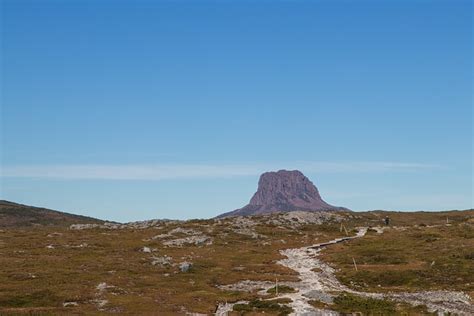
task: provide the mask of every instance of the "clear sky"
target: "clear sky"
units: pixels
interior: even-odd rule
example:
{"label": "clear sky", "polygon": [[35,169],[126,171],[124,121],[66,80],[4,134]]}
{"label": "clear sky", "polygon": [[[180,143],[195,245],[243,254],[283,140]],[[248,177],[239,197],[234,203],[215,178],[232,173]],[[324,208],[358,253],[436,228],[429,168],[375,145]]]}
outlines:
{"label": "clear sky", "polygon": [[120,221],[160,218],[207,218],[245,205],[256,189],[259,174],[263,171],[298,168],[316,184],[326,202],[358,210],[435,210],[473,208],[472,1],[453,0],[345,1],[330,0],[301,1],[198,1],[86,1],[0,0],[1,6],[1,199]]}

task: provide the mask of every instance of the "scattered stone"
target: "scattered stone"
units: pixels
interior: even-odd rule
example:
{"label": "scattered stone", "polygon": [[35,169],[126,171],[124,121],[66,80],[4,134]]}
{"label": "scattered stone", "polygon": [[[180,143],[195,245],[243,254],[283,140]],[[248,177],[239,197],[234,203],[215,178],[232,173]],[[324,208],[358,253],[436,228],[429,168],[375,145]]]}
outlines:
{"label": "scattered stone", "polygon": [[160,229],[163,225],[168,226],[166,225],[178,223],[181,221],[172,220],[168,220],[154,219],[152,220],[140,221],[127,223],[123,224],[119,223],[106,222],[102,224],[74,224],[70,225],[70,230],[75,230],[94,229],[94,228],[115,230],[120,229],[142,229],[153,228]]}
{"label": "scattered stone", "polygon": [[114,287],[112,286],[106,285],[108,284],[104,282],[97,284],[96,290],[100,292],[103,292],[109,288]]}
{"label": "scattered stone", "polygon": [[152,237],[152,239],[158,239],[169,238],[179,234],[191,236],[194,235],[200,235],[203,233],[202,232],[192,229],[188,229],[180,227],[178,227],[172,230],[167,233],[162,234]]}
{"label": "scattered stone", "polygon": [[151,263],[152,265],[163,266],[168,266],[172,264],[172,258],[168,256],[165,256],[161,257],[152,257],[152,261]]}
{"label": "scattered stone", "polygon": [[256,227],[259,223],[250,217],[238,216],[230,219],[230,226],[228,229],[234,233],[249,236],[254,239],[259,239],[259,238],[263,239],[267,237],[261,234],[260,234],[255,231],[255,225]]}
{"label": "scattered stone", "polygon": [[241,271],[245,270],[245,267],[243,266],[236,266],[238,267],[233,267],[232,270],[237,271]]}
{"label": "scattered stone", "polygon": [[436,312],[441,315],[449,314],[468,315],[474,315],[474,307],[471,303],[470,296],[463,292],[445,291],[424,291],[422,292],[389,293],[387,296],[391,299],[407,302],[415,306],[420,305],[426,305],[429,312]]}
{"label": "scattered stone", "polygon": [[312,290],[310,291],[305,293],[302,295],[312,300],[316,300],[327,304],[332,304],[333,302],[333,295],[330,294],[321,290]]}
{"label": "scattered stone", "polygon": [[96,298],[98,299],[94,299],[89,302],[91,302],[96,305],[96,307],[100,310],[101,310],[108,304],[108,300],[104,299],[102,299]]}
{"label": "scattered stone", "polygon": [[182,234],[189,235],[196,235],[203,234],[199,231],[197,231],[193,229],[187,229],[179,227],[174,229],[169,232],[170,235]]}
{"label": "scattered stone", "polygon": [[71,248],[84,248],[90,246],[86,243],[82,243],[78,245],[67,245],[64,247]]}
{"label": "scattered stone", "polygon": [[103,225],[95,224],[72,224],[71,226],[70,224],[70,229],[73,230],[80,230],[89,229],[98,228],[102,226]]}
{"label": "scattered stone", "polygon": [[141,247],[141,252],[147,253],[151,253],[153,251],[148,247],[143,247],[142,249]]}
{"label": "scattered stone", "polygon": [[157,235],[151,238],[153,240],[167,238],[171,236],[168,234],[159,234],[161,235]]}
{"label": "scattered stone", "polygon": [[182,262],[181,264],[180,262],[179,268],[181,272],[188,272],[192,267],[193,266],[192,263],[188,262]]}
{"label": "scattered stone", "polygon": [[219,303],[218,306],[214,315],[217,316],[228,316],[233,310],[234,305],[239,304],[247,304],[250,302],[246,301],[238,301],[234,303],[226,303],[228,302],[223,303]]}
{"label": "scattered stone", "polygon": [[233,284],[223,285],[217,285],[218,289],[229,291],[252,292],[258,290],[267,290],[270,288],[275,286],[275,282],[265,281],[260,281],[244,280]]}
{"label": "scattered stone", "polygon": [[171,247],[181,247],[188,244],[193,244],[197,246],[206,245],[211,245],[212,243],[212,239],[208,236],[204,235],[201,235],[197,236],[191,236],[183,238],[176,239],[170,240],[163,242],[164,245]]}
{"label": "scattered stone", "polygon": [[377,226],[375,227],[374,227],[369,228],[373,230],[378,234],[382,234],[384,231],[385,230],[389,228],[390,227],[383,227]]}
{"label": "scattered stone", "polygon": [[64,234],[58,232],[54,232],[49,234],[46,236],[50,238],[54,237],[61,236]]}
{"label": "scattered stone", "polygon": [[90,301],[91,302],[100,310],[104,310],[102,309],[108,304],[108,300],[104,299],[105,292],[110,289],[115,289],[115,286],[109,285],[105,282],[100,282],[96,287],[96,298]]}
{"label": "scattered stone", "polygon": [[65,302],[63,303],[63,307],[74,307],[80,305],[76,302],[72,302],[73,301],[69,302]]}
{"label": "scattered stone", "polygon": [[293,230],[298,228],[304,225],[311,225],[309,224],[320,225],[329,222],[340,222],[344,219],[342,216],[336,213],[332,212],[326,212],[322,211],[318,212],[294,211],[290,212],[270,215],[264,215],[263,220],[266,224],[270,224],[278,226],[280,228],[288,228]]}
{"label": "scattered stone", "polygon": [[[175,237],[176,239],[167,240],[163,242],[164,245],[170,247],[181,247],[185,245],[192,244],[197,246],[206,245],[211,245],[213,242],[212,238],[206,235],[199,231],[193,229],[189,229],[178,227],[164,234],[157,235],[151,238],[152,240],[161,239],[165,239]],[[176,235],[186,235],[187,237],[176,238]]]}

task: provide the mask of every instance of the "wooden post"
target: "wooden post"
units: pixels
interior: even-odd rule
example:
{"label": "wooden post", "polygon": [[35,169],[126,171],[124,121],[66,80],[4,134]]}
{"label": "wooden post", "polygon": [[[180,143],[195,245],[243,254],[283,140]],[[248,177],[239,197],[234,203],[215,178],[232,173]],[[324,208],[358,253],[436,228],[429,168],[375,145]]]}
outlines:
{"label": "wooden post", "polygon": [[446,220],[446,224],[449,224],[449,220],[447,216]]}
{"label": "wooden post", "polygon": [[343,225],[343,226],[344,229],[347,237],[348,233],[348,232],[345,226],[346,225]]}
{"label": "wooden post", "polygon": [[352,257],[354,266],[356,271],[358,271],[358,270],[355,259],[353,258],[355,257]]}
{"label": "wooden post", "polygon": [[275,292],[277,297],[278,295],[278,280],[276,277],[276,286],[275,287],[276,291]]}

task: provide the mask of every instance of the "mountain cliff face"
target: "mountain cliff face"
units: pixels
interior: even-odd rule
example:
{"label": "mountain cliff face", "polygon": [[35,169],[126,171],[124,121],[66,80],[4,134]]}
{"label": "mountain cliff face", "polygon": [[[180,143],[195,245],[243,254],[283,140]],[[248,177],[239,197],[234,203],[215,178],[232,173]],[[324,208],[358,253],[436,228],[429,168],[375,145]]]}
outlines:
{"label": "mountain cliff face", "polygon": [[342,209],[342,208],[333,206],[325,202],[321,197],[315,185],[305,176],[299,171],[295,170],[293,171],[281,170],[277,172],[268,172],[261,175],[258,185],[257,191],[250,200],[249,204],[242,208],[231,212],[222,214],[218,217],[237,216],[254,215],[277,212],[302,211],[328,211]]}

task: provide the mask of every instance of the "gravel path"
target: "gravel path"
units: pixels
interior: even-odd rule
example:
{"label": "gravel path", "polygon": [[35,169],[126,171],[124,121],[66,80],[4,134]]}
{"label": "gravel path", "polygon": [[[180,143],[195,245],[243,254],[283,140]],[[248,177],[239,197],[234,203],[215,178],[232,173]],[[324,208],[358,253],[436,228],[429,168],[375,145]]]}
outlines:
{"label": "gravel path", "polygon": [[322,248],[329,245],[364,236],[368,228],[360,228],[355,236],[335,239],[329,242],[299,248],[282,250],[280,253],[288,258],[282,259],[278,263],[299,273],[301,281],[293,283],[293,286],[298,292],[279,295],[279,298],[289,298],[293,301],[289,304],[294,310],[294,315],[337,315],[337,313],[317,309],[307,302],[311,300],[317,300],[330,303],[333,297],[327,293],[330,291],[351,291],[343,285],[335,278],[334,269],[327,265],[317,258]]}
{"label": "gravel path", "polygon": [[383,294],[379,293],[371,293],[354,291],[339,282],[335,276],[335,270],[327,264],[318,259],[319,252],[325,247],[330,245],[364,236],[367,232],[367,228],[359,228],[358,233],[354,236],[335,239],[329,242],[318,244],[312,246],[292,249],[287,249],[279,252],[288,258],[279,261],[278,263],[299,273],[301,281],[293,283],[293,288],[297,289],[297,293],[282,294],[277,298],[289,298],[293,301],[289,304],[294,310],[293,315],[337,315],[337,313],[325,310],[318,309],[309,304],[308,301],[313,299],[328,303],[332,302],[334,295],[329,293],[346,292],[361,296],[383,299],[389,299],[409,303],[413,305],[426,305],[430,312],[438,312],[439,316],[445,313],[454,313],[460,315],[474,315],[474,308],[468,295],[462,292],[442,291],[429,291],[409,293],[408,292]]}
{"label": "gravel path", "polygon": [[[340,315],[337,312],[315,308],[308,301],[315,300],[327,303],[332,303],[333,299],[338,293],[345,292],[361,296],[382,299],[388,299],[415,305],[426,305],[429,312],[437,312],[439,316],[448,313],[463,315],[474,315],[474,307],[469,296],[463,292],[443,291],[406,292],[392,293],[373,293],[354,291],[338,281],[335,275],[335,270],[318,258],[320,251],[327,246],[361,237],[367,233],[367,227],[361,227],[355,236],[339,238],[327,242],[305,247],[283,250],[279,252],[287,258],[278,261],[279,264],[295,271],[299,274],[300,282],[285,282],[285,284],[297,290],[293,293],[284,293],[273,299],[288,298],[292,301],[289,305],[294,309],[293,315],[301,316]],[[249,302],[241,301],[236,303],[220,304],[217,309],[216,315],[225,315],[232,310],[234,304]]]}

